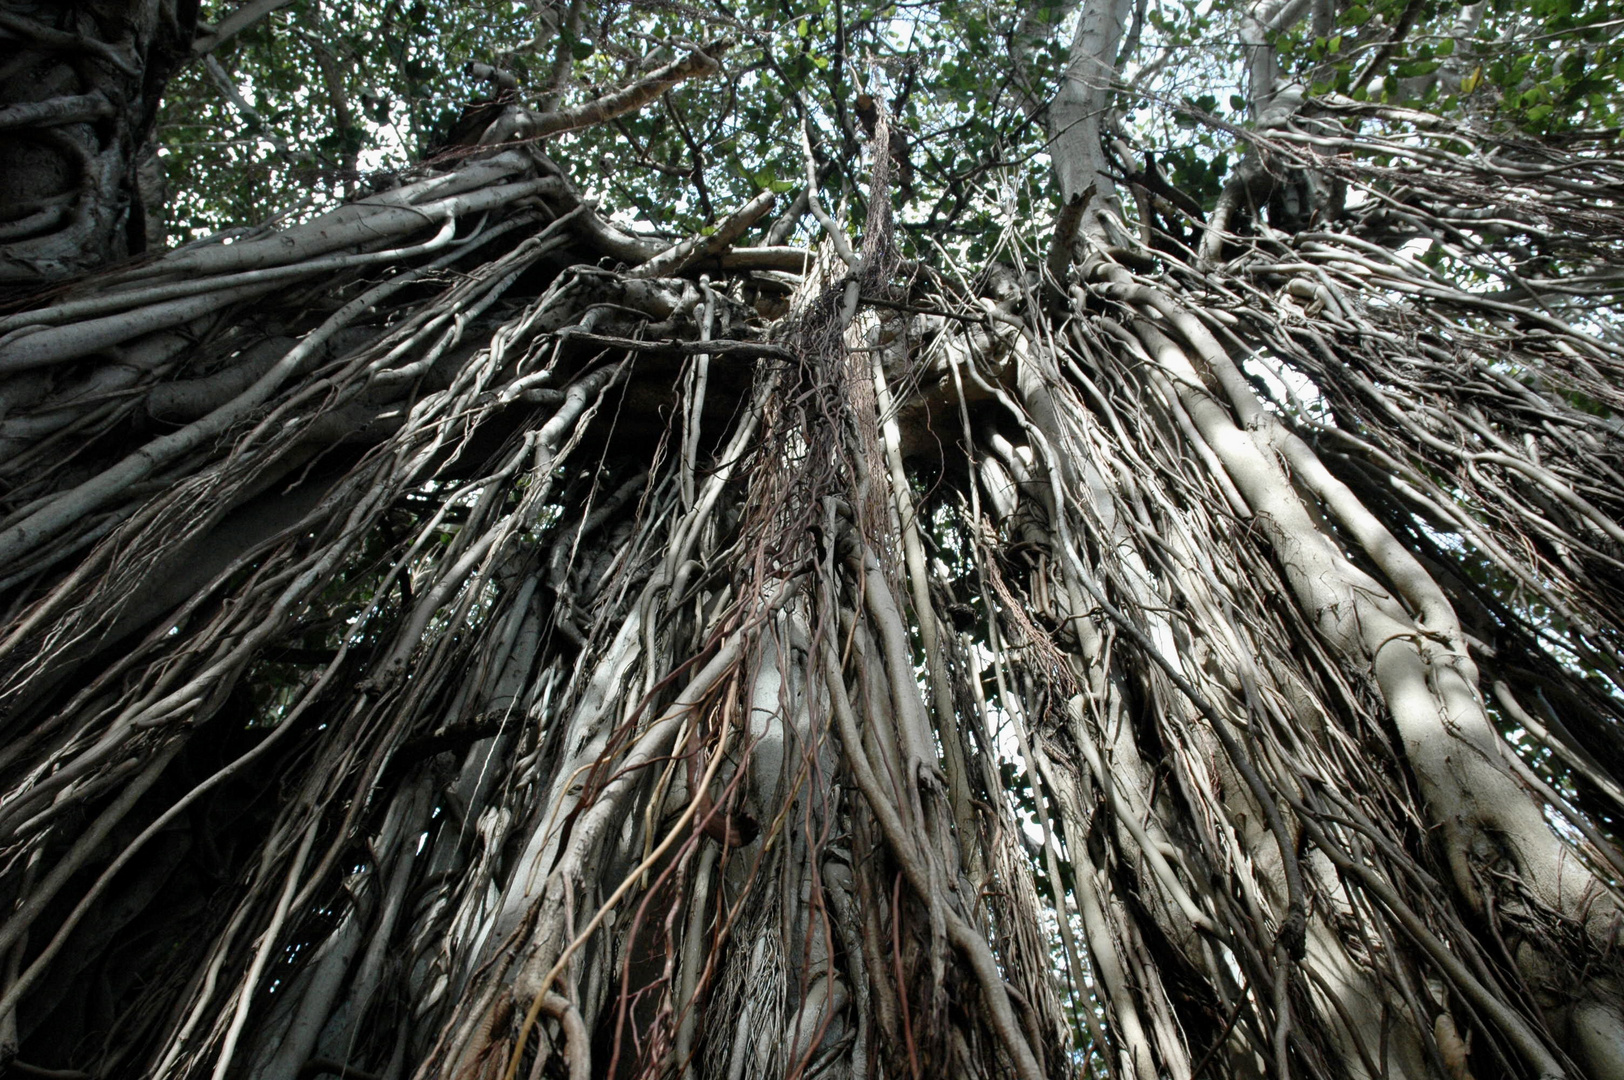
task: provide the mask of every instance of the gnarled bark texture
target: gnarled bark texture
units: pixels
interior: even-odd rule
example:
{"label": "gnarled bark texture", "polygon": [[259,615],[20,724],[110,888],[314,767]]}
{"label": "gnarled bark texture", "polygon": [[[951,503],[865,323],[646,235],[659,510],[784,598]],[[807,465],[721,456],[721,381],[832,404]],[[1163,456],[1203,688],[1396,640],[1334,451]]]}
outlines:
{"label": "gnarled bark texture", "polygon": [[16,290],[36,287],[163,244],[162,177],[150,141],[160,97],[171,74],[192,55],[198,0],[7,0],[0,8],[0,42],[6,55],[0,73],[0,219],[0,288]]}
{"label": "gnarled bark texture", "polygon": [[[90,279],[0,321],[1,831],[1,1046],[25,1065],[109,1076],[300,1078],[1071,1076],[1084,1067],[1123,1077],[1614,1077],[1624,1071],[1618,944],[1624,515],[1619,479],[1624,349],[1542,308],[1454,286],[1403,254],[1406,237],[1451,222],[1507,221],[1570,260],[1618,258],[1617,156],[1538,147],[1329,99],[1252,137],[1261,175],[1402,189],[1313,231],[1276,229],[1291,213],[1239,198],[1206,251],[1135,249],[1097,137],[1058,259],[1012,228],[983,272],[901,262],[891,232],[887,117],[876,114],[860,242],[809,192],[827,239],[812,249],[746,245],[774,200],[752,198],[702,237],[661,244],[606,223],[533,145],[464,148],[384,191],[297,226],[198,245]],[[504,133],[592,123],[718,67],[702,50],[587,110],[504,118]],[[1514,723],[1545,755],[1526,761],[1501,734]],[[1084,36],[1113,53],[1120,36],[1094,22]]]}

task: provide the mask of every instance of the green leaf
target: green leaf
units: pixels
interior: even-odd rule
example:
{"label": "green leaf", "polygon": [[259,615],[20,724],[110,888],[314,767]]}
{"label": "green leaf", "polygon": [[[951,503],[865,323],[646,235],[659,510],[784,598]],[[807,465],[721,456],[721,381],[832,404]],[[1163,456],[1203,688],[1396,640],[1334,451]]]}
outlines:
{"label": "green leaf", "polygon": [[1409,78],[1427,75],[1439,69],[1441,62],[1436,60],[1428,60],[1426,61],[1417,61],[1400,65],[1397,69],[1397,73],[1400,77]]}

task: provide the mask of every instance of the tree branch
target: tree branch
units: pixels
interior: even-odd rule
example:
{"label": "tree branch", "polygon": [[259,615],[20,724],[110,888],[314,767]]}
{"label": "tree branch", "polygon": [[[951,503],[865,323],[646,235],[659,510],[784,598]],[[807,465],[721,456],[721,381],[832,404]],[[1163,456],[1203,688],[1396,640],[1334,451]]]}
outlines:
{"label": "tree branch", "polygon": [[575,107],[539,114],[523,112],[512,118],[504,118],[493,125],[479,141],[483,145],[516,140],[538,140],[554,134],[590,127],[636,110],[682,82],[711,75],[720,69],[719,57],[731,47],[732,39],[720,39],[692,52],[626,87]]}
{"label": "tree branch", "polygon": [[251,0],[225,18],[211,31],[200,35],[193,41],[192,52],[194,56],[203,56],[212,52],[271,13],[289,4],[293,0]]}

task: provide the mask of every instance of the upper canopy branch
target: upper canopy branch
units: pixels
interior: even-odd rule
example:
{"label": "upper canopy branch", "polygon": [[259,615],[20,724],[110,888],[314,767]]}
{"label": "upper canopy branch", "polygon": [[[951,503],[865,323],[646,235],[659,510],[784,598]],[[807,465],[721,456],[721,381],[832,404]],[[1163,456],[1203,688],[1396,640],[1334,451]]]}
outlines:
{"label": "upper canopy branch", "polygon": [[539,114],[520,109],[511,109],[490,126],[480,138],[480,144],[489,145],[517,139],[540,139],[563,132],[594,126],[638,109],[682,82],[711,75],[720,70],[720,58],[733,44],[731,39],[723,38],[696,49],[623,88],[577,106]]}
{"label": "upper canopy branch", "polygon": [[192,51],[194,56],[203,56],[213,52],[245,30],[277,10],[288,5],[293,0],[249,0],[211,28],[200,24],[200,33],[193,42]]}

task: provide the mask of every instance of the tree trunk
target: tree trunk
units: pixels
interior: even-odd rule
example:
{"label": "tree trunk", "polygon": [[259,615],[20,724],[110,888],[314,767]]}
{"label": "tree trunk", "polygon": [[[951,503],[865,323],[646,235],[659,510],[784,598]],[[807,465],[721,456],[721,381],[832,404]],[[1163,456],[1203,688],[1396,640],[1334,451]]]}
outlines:
{"label": "tree trunk", "polygon": [[0,72],[0,126],[8,146],[0,172],[0,289],[30,289],[164,245],[162,176],[150,141],[160,97],[171,74],[190,56],[198,9],[197,0],[75,0],[63,3],[8,0],[0,9],[0,39],[6,43],[7,60]]}

